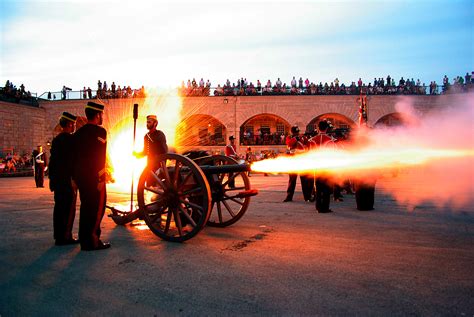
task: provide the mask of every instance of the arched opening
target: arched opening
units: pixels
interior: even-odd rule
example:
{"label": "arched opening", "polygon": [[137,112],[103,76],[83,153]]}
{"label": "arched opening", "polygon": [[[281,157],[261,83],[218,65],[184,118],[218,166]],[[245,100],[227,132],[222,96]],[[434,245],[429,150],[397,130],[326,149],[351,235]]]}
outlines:
{"label": "arched opening", "polygon": [[306,128],[306,133],[312,133],[317,130],[317,128],[319,121],[324,120],[330,121],[334,129],[346,130],[350,130],[357,126],[356,125],[355,122],[345,116],[341,114],[333,113],[326,113],[315,118],[310,121]]}
{"label": "arched opening", "polygon": [[240,126],[240,145],[285,145],[285,136],[289,133],[290,125],[287,121],[280,117],[272,114],[259,114],[249,119]]}
{"label": "arched opening", "polygon": [[197,114],[189,117],[184,120],[177,126],[176,133],[176,142],[177,146],[195,146],[199,145],[206,146],[224,146],[226,143],[226,127],[217,119],[209,115]]}
{"label": "arched opening", "polygon": [[391,113],[382,117],[375,123],[375,127],[393,127],[406,125],[405,124],[403,117],[401,113]]}

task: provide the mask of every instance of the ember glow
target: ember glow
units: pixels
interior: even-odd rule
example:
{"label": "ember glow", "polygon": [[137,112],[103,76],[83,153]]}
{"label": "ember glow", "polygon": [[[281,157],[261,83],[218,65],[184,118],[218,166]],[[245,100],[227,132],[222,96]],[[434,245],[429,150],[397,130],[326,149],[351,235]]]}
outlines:
{"label": "ember glow", "polygon": [[158,125],[157,129],[161,130],[165,133],[169,147],[175,146],[175,130],[180,121],[181,105],[181,98],[177,95],[175,91],[164,94],[159,94],[153,91],[147,90],[148,96],[142,104],[139,104],[138,112],[139,116],[137,121],[135,147],[133,147],[133,101],[125,100],[128,106],[121,112],[114,110],[113,117],[108,118],[106,127],[109,135],[108,150],[108,155],[111,166],[112,172],[115,182],[107,186],[112,190],[123,192],[130,192],[131,187],[132,175],[134,180],[135,192],[139,177],[146,164],[146,158],[137,159],[132,155],[133,151],[143,151],[144,136],[148,131],[146,128],[146,116],[152,114],[158,115]]}

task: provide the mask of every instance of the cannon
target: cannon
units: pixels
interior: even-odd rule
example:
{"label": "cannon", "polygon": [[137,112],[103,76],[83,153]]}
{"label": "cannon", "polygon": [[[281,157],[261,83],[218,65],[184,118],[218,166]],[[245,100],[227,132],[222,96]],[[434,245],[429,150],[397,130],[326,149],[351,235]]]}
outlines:
{"label": "cannon", "polygon": [[247,173],[251,168],[246,164],[239,164],[235,159],[220,155],[198,155],[191,159],[192,155],[183,155],[168,153],[160,156],[158,169],[145,168],[139,179],[137,193],[138,207],[135,211],[123,212],[111,207],[112,214],[110,215],[116,224],[125,224],[138,218],[143,219],[152,232],[164,240],[176,242],[182,242],[192,238],[206,225],[217,227],[225,227],[236,223],[245,213],[249,205],[251,196],[257,195],[258,191],[250,188],[250,182]]}

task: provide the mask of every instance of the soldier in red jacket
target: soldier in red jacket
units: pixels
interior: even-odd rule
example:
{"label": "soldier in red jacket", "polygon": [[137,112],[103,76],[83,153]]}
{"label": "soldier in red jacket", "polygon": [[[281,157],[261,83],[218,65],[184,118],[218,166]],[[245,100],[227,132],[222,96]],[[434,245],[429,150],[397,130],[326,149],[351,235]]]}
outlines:
{"label": "soldier in red jacket", "polygon": [[[229,142],[230,142],[225,148],[225,155],[237,160],[239,157],[239,155],[237,154],[235,142],[235,138],[232,134],[229,138]],[[235,178],[233,175],[233,173],[229,173],[228,178],[229,178],[229,182],[228,183],[230,188],[235,188]]]}
{"label": "soldier in red jacket", "polygon": [[[329,209],[330,201],[330,196],[332,189],[330,180],[328,176],[321,175],[316,178],[316,201],[315,205],[319,213],[329,213],[333,211]],[[319,134],[314,137],[310,139],[310,148],[313,149],[329,148],[335,146],[333,138],[326,133],[330,125],[324,119],[318,123]]]}
{"label": "soldier in red jacket", "polygon": [[[292,155],[305,152],[305,141],[303,137],[299,135],[300,130],[299,130],[298,126],[293,126],[291,129],[291,135],[286,138],[287,151],[289,155]],[[287,195],[283,202],[288,202],[292,201],[296,185],[298,174],[294,173],[289,173],[289,180],[287,190]],[[310,184],[308,178],[303,175],[300,175],[300,180],[302,188],[304,198],[307,202],[311,201],[312,184]]]}

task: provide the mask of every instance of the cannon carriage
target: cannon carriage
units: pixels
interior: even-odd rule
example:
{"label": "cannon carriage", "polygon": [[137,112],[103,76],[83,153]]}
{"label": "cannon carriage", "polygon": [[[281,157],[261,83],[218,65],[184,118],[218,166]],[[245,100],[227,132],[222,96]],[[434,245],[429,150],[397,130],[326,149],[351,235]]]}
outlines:
{"label": "cannon carriage", "polygon": [[138,218],[143,219],[152,232],[161,238],[168,241],[179,242],[185,241],[193,237],[206,225],[217,227],[225,227],[233,224],[242,218],[248,208],[251,196],[257,195],[258,191],[250,188],[250,183],[247,173],[250,167],[246,164],[239,164],[235,159],[220,155],[198,155],[194,152],[187,155],[171,154],[164,154],[160,157],[159,166],[156,170],[145,168],[140,177],[137,191],[138,209],[128,212],[121,211],[109,206],[112,212],[111,217],[118,224],[125,224]]}

